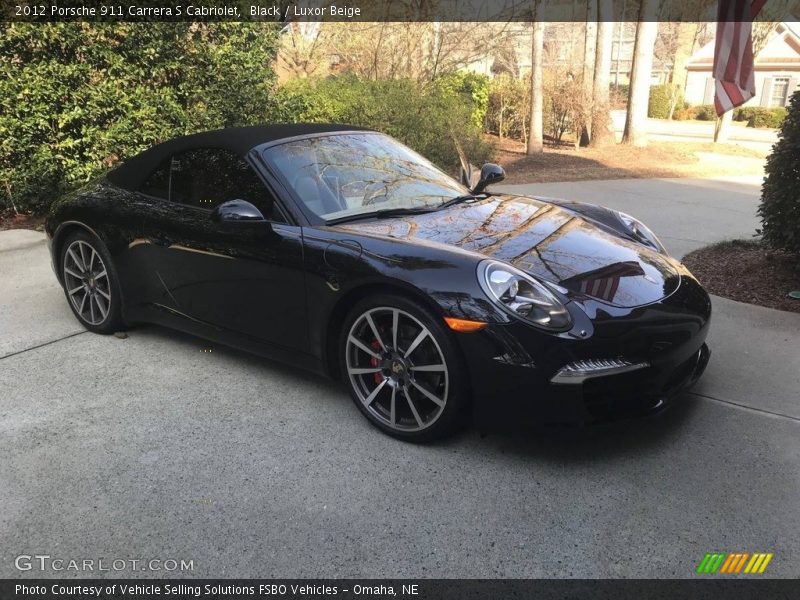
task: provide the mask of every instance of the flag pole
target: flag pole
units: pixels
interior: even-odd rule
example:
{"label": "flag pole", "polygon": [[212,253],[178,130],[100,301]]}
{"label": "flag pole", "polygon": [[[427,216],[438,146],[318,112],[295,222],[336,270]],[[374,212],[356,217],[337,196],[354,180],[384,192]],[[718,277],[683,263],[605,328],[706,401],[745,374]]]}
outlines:
{"label": "flag pole", "polygon": [[729,138],[734,107],[743,105],[755,96],[754,69],[754,55],[752,47],[752,22],[764,6],[766,0],[717,0],[717,24],[713,68],[713,76],[715,80],[715,92],[714,103],[718,117],[715,124],[714,143],[725,143]]}
{"label": "flag pole", "polygon": [[729,139],[732,121],[733,109],[732,109],[722,113],[724,114],[716,119],[713,143],[726,143]]}

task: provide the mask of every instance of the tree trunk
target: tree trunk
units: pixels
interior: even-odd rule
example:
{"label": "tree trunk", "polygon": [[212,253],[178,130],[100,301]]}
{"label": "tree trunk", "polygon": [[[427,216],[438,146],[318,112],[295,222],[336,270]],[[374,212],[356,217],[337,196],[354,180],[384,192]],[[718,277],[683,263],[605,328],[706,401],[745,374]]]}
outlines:
{"label": "tree trunk", "polygon": [[647,146],[647,117],[654,48],[658,30],[657,14],[658,0],[642,0],[640,8],[635,40],[626,120],[622,142],[636,146]]}
{"label": "tree trunk", "polygon": [[609,96],[612,45],[614,28],[613,15],[613,0],[598,0],[598,18],[597,41],[594,70],[593,99],[591,118],[591,146],[602,146],[611,144],[615,142],[614,133],[610,115]]}
{"label": "tree trunk", "polygon": [[596,0],[587,0],[585,30],[583,65],[583,107],[580,131],[577,142],[581,146],[587,146],[590,141],[591,133],[590,126],[592,106],[593,84],[593,75],[595,60],[595,47],[597,35],[597,11]]}
{"label": "tree trunk", "polygon": [[672,87],[670,95],[670,102],[667,120],[672,120],[674,115],[675,109],[677,108],[677,104],[679,96],[679,89],[677,84],[672,84]]}
{"label": "tree trunk", "polygon": [[504,121],[505,103],[502,93],[500,96],[499,122],[498,127],[498,137],[503,140],[504,134]]}
{"label": "tree trunk", "polygon": [[541,19],[541,0],[533,0],[533,15],[534,21],[533,26],[531,60],[532,64],[531,79],[531,99],[530,122],[530,132],[527,145],[527,154],[530,155],[543,152],[543,76],[542,69],[544,33],[544,23]]}

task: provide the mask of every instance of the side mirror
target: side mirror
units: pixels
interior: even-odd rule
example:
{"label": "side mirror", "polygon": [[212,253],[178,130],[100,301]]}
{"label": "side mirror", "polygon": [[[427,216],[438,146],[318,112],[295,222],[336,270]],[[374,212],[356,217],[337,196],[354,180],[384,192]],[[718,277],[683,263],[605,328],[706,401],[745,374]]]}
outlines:
{"label": "side mirror", "polygon": [[219,204],[212,212],[211,217],[213,221],[226,224],[247,223],[251,224],[268,222],[259,209],[251,203],[241,199],[234,199]]}
{"label": "side mirror", "polygon": [[491,163],[485,163],[481,169],[480,174],[480,178],[478,182],[472,190],[473,193],[480,193],[488,186],[504,180],[505,176],[505,171],[501,166]]}

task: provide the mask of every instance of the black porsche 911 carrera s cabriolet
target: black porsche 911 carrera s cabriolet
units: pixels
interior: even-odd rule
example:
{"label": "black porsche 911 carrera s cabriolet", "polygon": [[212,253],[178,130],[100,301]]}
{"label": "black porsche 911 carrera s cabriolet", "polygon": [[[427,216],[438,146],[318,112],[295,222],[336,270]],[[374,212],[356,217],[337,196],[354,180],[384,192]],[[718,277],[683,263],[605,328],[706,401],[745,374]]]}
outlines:
{"label": "black porsche 911 carrera s cabriolet", "polygon": [[86,189],[55,201],[46,223],[54,268],[74,315],[90,331],[109,334],[137,321],[157,323],[344,380],[361,412],[384,432],[408,440],[432,439],[453,430],[469,414],[482,427],[505,423],[586,422],[656,412],[701,375],[710,356],[705,341],[711,316],[710,298],[685,267],[669,256],[653,232],[631,216],[594,205],[490,192],[487,187],[505,177],[500,166],[485,164],[477,181],[467,171],[461,184],[403,145],[378,132],[340,125],[279,125],[221,130],[174,139],[135,156]]}

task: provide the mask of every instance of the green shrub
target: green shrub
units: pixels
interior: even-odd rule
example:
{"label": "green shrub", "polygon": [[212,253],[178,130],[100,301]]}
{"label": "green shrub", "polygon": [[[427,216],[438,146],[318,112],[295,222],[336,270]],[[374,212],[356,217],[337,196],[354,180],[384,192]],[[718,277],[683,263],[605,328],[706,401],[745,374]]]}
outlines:
{"label": "green shrub", "polygon": [[470,119],[473,125],[478,128],[483,128],[488,108],[490,80],[488,76],[477,73],[465,71],[458,71],[438,77],[434,83],[440,93],[452,96],[462,103],[466,103],[470,108]]}
{"label": "green shrub", "polygon": [[[530,114],[530,75],[519,79],[505,73],[497,76],[492,80],[490,87],[489,106],[485,126],[486,130],[499,136],[513,138],[523,142],[527,141]],[[544,135],[559,143],[566,133],[575,129],[579,122],[584,122],[587,117],[584,113],[583,93],[579,81],[566,76],[562,70],[550,68],[543,71],[543,114],[542,118]]]}
{"label": "green shrub", "polygon": [[8,208],[21,212],[43,212],[56,197],[87,182],[112,165],[162,141],[194,131],[267,122],[336,121],[371,127],[394,135],[444,168],[454,171],[459,163],[451,131],[478,165],[492,155],[494,149],[480,137],[489,101],[489,79],[473,73],[447,74],[426,85],[410,81],[365,82],[349,77],[276,89],[272,65],[277,45],[278,26],[267,23],[65,23],[0,23],[0,210]]}
{"label": "green shrub", "polygon": [[264,23],[108,23],[64,22],[60,23],[3,23],[0,27],[0,206],[23,212],[45,210],[58,195],[84,183],[120,159],[124,159],[162,140],[200,130],[268,121],[276,106],[271,93],[274,77],[270,66],[276,50],[277,26]]}
{"label": "green shrub", "polygon": [[343,76],[317,80],[293,80],[279,90],[277,101],[286,120],[296,122],[337,122],[372,128],[393,136],[449,172],[456,173],[460,164],[453,138],[457,139],[472,162],[478,165],[491,159],[495,149],[481,137],[482,129],[475,119],[483,113],[479,101],[472,101],[472,91],[468,94],[462,91],[470,88],[471,84],[464,86],[455,79],[443,78],[425,86],[409,79],[376,81],[360,79],[354,76]]}
{"label": "green shrub", "polygon": [[766,175],[762,188],[762,198],[758,213],[762,222],[761,232],[766,243],[774,248],[786,250],[800,254],[800,158],[800,90],[792,95],[786,117],[778,134],[779,138],[767,160],[765,171]]}
{"label": "green shrub", "polygon": [[759,107],[745,107],[734,109],[733,120],[737,121],[746,122],[748,127],[762,127],[779,128],[781,125],[786,115],[786,108],[782,107],[769,108]]}
{"label": "green shrub", "polygon": [[629,84],[623,84],[615,85],[611,82],[610,87],[610,95],[609,99],[611,109],[626,109],[629,92]]}
{"label": "green shrub", "polygon": [[672,118],[674,112],[683,106],[683,92],[678,84],[666,83],[658,85],[651,86],[650,91],[648,107],[648,117],[652,118],[667,119]]}
{"label": "green shrub", "polygon": [[486,130],[501,137],[508,137],[524,141],[527,139],[527,121],[530,108],[529,97],[529,79],[519,79],[503,72],[491,80],[489,88],[489,101],[485,124]]}
{"label": "green shrub", "polygon": [[676,110],[673,115],[673,119],[678,120],[693,120],[698,118],[698,107],[688,106],[684,105],[684,107]]}
{"label": "green shrub", "polygon": [[585,123],[589,117],[583,97],[583,90],[579,80],[567,76],[561,69],[546,69],[544,73],[544,94],[543,117],[544,133],[549,136],[557,142],[561,142],[564,135],[569,131],[573,131],[578,128],[580,123]]}
{"label": "green shrub", "polygon": [[612,82],[610,85],[610,92],[615,93],[623,97],[627,98],[629,94],[629,84],[620,84],[616,85]]}
{"label": "green shrub", "polygon": [[781,106],[774,108],[755,108],[747,119],[747,127],[753,127],[780,128],[786,116],[787,110]]}
{"label": "green shrub", "polygon": [[695,119],[703,121],[714,121],[717,119],[717,115],[715,107],[712,103],[707,105],[701,105],[694,107],[696,110],[696,114]]}

